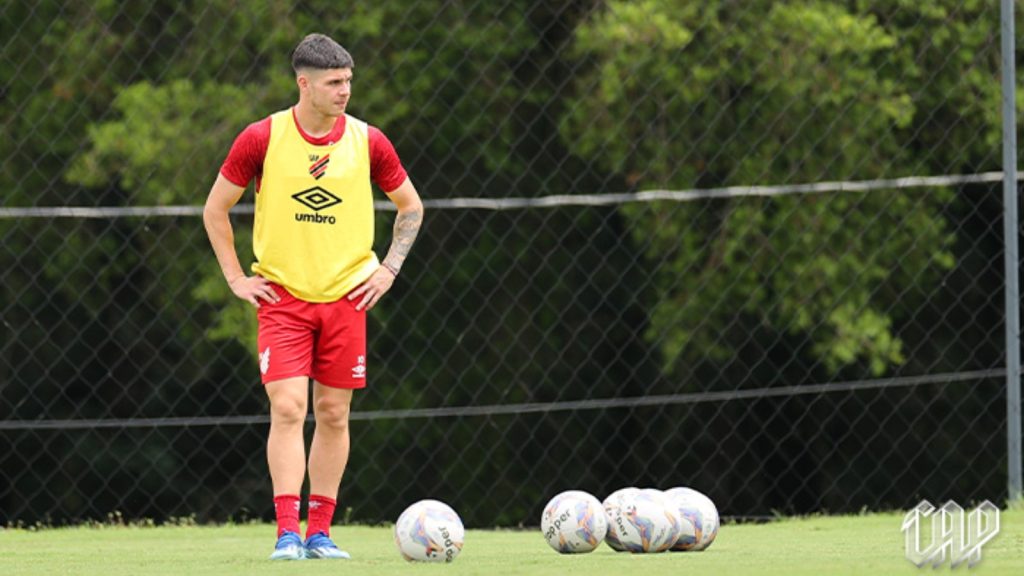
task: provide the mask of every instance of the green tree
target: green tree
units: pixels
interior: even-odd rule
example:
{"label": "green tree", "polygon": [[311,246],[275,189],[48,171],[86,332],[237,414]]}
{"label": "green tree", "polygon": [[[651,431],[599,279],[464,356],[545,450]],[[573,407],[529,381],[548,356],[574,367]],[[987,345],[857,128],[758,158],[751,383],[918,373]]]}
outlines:
{"label": "green tree", "polygon": [[[940,165],[914,138],[943,123],[987,126],[982,133],[993,134],[998,128],[979,106],[951,109],[920,108],[916,99],[922,74],[940,75],[952,92],[939,96],[953,102],[979,88],[991,97],[998,84],[953,83],[956,67],[925,70],[912,58],[932,36],[914,20],[915,12],[950,15],[971,39],[959,57],[971,59],[970,52],[989,32],[972,7],[958,14],[942,6],[953,2],[913,3],[901,21],[879,18],[864,2],[854,6],[821,0],[746,3],[741,11],[731,2],[693,2],[685,0],[646,0],[639,2],[611,2],[577,29],[574,54],[587,68],[577,79],[574,100],[562,122],[562,138],[577,154],[623,176],[636,188],[683,188],[869,179],[973,167],[949,159]],[[904,344],[894,332],[903,294],[952,266],[951,233],[939,210],[952,198],[948,191],[894,192],[730,199],[681,205],[629,206],[623,210],[649,262],[657,266],[655,303],[647,339],[661,348],[666,371],[702,358],[728,359],[751,337],[751,326],[770,326],[778,334],[806,334],[813,342],[810,353],[831,372],[858,363],[877,375],[904,361]],[[964,155],[979,134],[962,131],[961,142],[944,144]],[[905,24],[919,44],[908,44]],[[738,311],[748,322],[735,323]]]}

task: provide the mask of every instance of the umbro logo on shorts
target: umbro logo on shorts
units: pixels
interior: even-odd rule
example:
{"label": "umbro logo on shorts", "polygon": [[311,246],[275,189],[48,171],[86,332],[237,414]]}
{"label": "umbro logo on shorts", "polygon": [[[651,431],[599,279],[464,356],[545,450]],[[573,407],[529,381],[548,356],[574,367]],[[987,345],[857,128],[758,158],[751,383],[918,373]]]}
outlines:
{"label": "umbro logo on shorts", "polygon": [[366,374],[365,356],[359,355],[357,361],[357,365],[352,368],[352,378],[357,379],[361,379],[365,378]]}

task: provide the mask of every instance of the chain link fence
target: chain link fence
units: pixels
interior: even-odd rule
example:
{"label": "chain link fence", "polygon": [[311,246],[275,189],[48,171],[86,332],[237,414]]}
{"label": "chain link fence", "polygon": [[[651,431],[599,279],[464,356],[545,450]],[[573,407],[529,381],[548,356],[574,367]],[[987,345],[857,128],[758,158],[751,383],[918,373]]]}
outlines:
{"label": "chain link fence", "polygon": [[[972,501],[1005,497],[1007,453],[999,96],[999,3],[979,0],[852,1],[381,1],[366,5],[234,1],[101,3],[6,0],[0,13],[0,270],[0,524],[72,522],[109,517],[219,521],[272,517],[272,497],[264,450],[269,411],[257,372],[254,312],[230,295],[205,237],[200,208],[233,138],[246,124],[291,104],[296,96],[287,58],[305,32],[326,31],[346,46],[357,60],[351,113],[381,127],[392,140],[428,208],[423,230],[398,283],[369,318],[369,387],[354,399],[351,460],[341,490],[339,521],[391,521],[413,500],[430,497],[448,501],[471,527],[536,525],[545,500],[564,488],[586,489],[601,498],[621,486],[691,486],[708,494],[726,517],[907,508],[922,498]],[[233,215],[240,255],[251,257],[251,189]],[[377,253],[386,250],[393,214],[381,195],[377,223]]]}

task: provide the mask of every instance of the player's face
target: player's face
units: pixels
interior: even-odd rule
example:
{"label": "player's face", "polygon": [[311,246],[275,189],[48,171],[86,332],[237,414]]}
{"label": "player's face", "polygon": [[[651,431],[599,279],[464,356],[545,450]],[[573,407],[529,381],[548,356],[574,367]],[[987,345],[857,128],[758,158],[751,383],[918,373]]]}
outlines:
{"label": "player's face", "polygon": [[353,76],[352,70],[348,68],[315,71],[308,74],[310,100],[313,108],[325,116],[340,116],[344,114],[351,94],[351,84]]}

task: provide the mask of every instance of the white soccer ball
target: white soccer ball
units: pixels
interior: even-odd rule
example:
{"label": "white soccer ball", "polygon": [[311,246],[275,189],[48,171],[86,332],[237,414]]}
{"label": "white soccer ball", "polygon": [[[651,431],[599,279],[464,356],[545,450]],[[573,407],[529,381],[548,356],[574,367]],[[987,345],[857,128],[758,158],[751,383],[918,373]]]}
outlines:
{"label": "white soccer ball", "polygon": [[464,543],[464,527],[458,515],[452,508],[440,501],[427,499],[416,502],[405,509],[396,522],[394,535],[396,544],[405,559],[411,561],[442,562],[451,562],[459,555]]}
{"label": "white soccer ball", "polygon": [[548,544],[555,550],[561,553],[583,553],[593,551],[605,537],[608,528],[606,515],[600,501],[586,491],[570,490],[561,493],[552,498],[544,508],[541,521],[542,532]]}
{"label": "white soccer ball", "polygon": [[619,539],[615,524],[612,519],[618,512],[621,507],[623,498],[628,494],[639,492],[639,488],[630,487],[617,490],[604,499],[603,505],[608,522],[608,528],[605,541],[612,549],[620,552],[627,551]]}
{"label": "white soccer ball", "polygon": [[683,486],[666,490],[665,494],[674,501],[683,520],[683,530],[676,544],[672,547],[672,551],[700,551],[709,547],[716,537],[720,523],[719,515],[716,506],[707,496],[695,490]]}
{"label": "white soccer ball", "polygon": [[609,520],[614,527],[616,536],[621,545],[630,552],[663,552],[673,546],[678,539],[681,525],[677,506],[659,490],[651,489],[644,489],[636,492],[628,492],[620,497],[619,508],[610,515]]}

